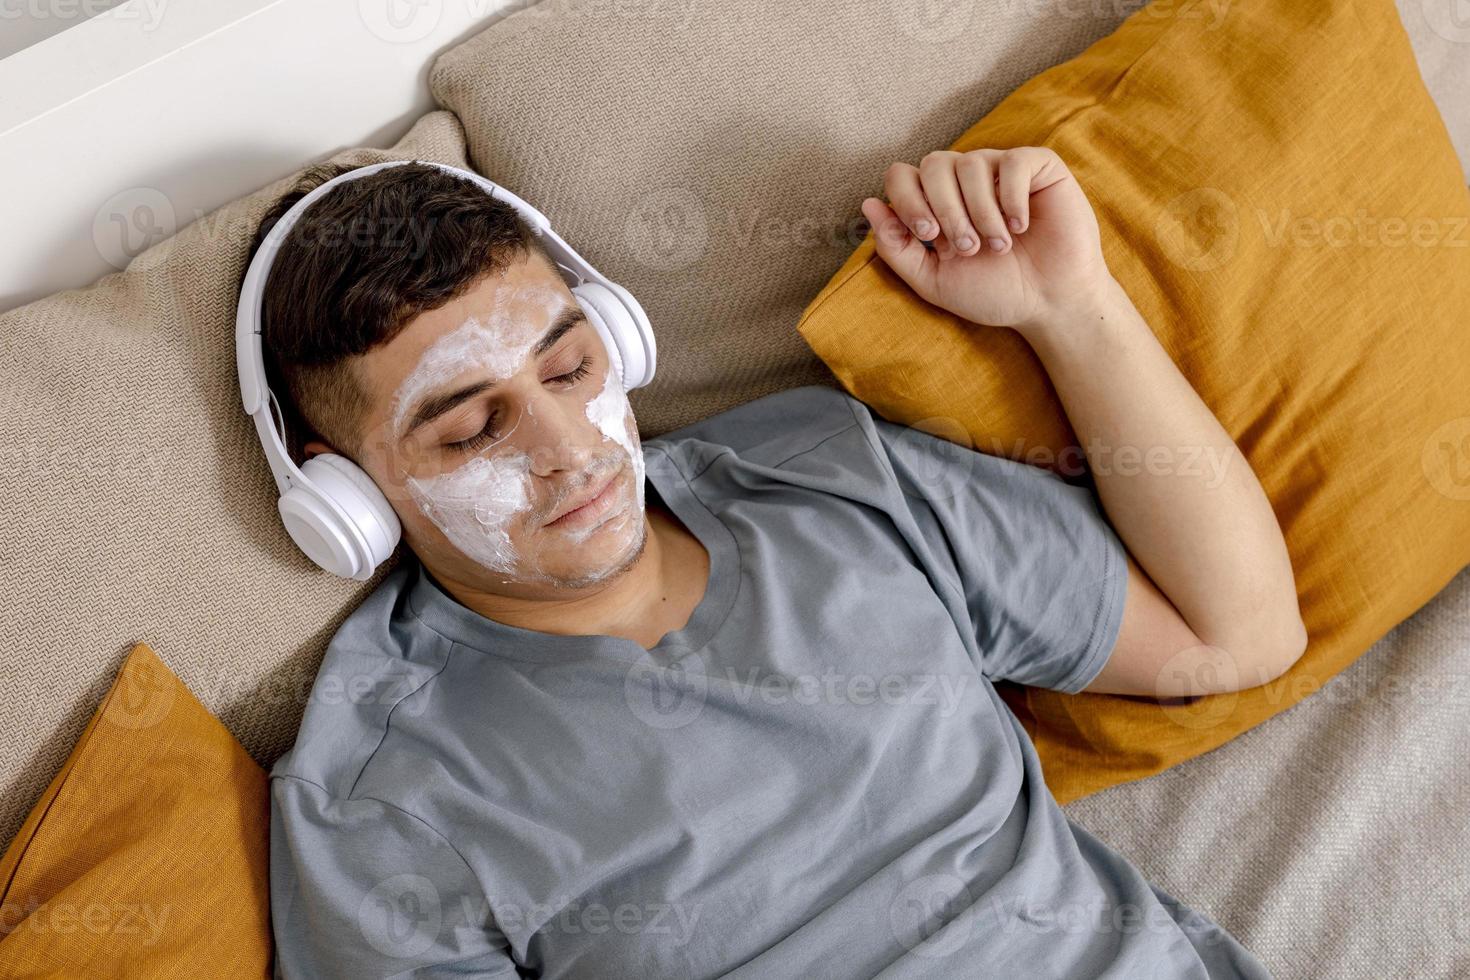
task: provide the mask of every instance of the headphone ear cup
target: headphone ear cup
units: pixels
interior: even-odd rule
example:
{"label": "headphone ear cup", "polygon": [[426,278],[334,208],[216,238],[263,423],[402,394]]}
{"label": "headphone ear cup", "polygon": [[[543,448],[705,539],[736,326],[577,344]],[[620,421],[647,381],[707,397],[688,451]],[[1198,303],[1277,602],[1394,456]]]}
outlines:
{"label": "headphone ear cup", "polygon": [[323,453],[306,460],[300,467],[306,486],[294,486],[279,500],[282,518],[297,545],[320,566],[333,573],[365,582],[393,552],[402,532],[395,510],[369,476],[352,461],[338,454]]}
{"label": "headphone ear cup", "polygon": [[319,567],[337,576],[358,579],[362,566],[362,548],[346,529],[339,513],[314,491],[302,485],[293,483],[278,499],[278,508],[283,525],[300,550]]}
{"label": "headphone ear cup", "polygon": [[654,351],[651,331],[645,330],[628,303],[637,303],[625,290],[617,291],[602,283],[591,281],[575,285],[571,290],[608,349],[609,357],[626,391],[643,386],[652,379],[654,368]]}

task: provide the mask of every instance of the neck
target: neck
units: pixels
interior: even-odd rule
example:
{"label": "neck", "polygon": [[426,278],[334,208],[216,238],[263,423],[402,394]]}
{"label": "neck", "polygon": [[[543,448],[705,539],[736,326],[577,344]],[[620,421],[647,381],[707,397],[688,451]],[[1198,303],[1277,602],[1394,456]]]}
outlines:
{"label": "neck", "polygon": [[431,569],[433,576],[453,599],[484,617],[511,626],[545,633],[569,635],[608,635],[630,639],[649,647],[657,638],[649,639],[649,624],[657,621],[660,608],[664,605],[679,572],[671,558],[672,523],[655,504],[650,504],[645,511],[645,545],[640,555],[627,570],[598,585],[573,595],[548,598],[530,598],[491,592]]}

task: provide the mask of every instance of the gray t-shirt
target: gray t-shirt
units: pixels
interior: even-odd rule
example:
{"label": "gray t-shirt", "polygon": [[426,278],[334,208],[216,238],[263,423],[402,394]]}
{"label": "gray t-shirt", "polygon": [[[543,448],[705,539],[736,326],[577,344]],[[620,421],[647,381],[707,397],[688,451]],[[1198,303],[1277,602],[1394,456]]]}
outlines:
{"label": "gray t-shirt", "polygon": [[712,561],[707,592],[687,623],[651,649],[607,635],[553,635],[492,622],[452,600],[410,554],[350,616],[329,644],[294,747],[272,770],[271,893],[278,976],[299,977],[787,978],[1143,978],[1268,977],[1262,965],[1221,927],[1149,884],[1128,861],[1067,819],[1044,784],[1033,745],[990,683],[1001,678],[1075,693],[1101,670],[1119,631],[1126,585],[1124,551],[1089,487],[886,421],[840,390],[812,386],[774,393],[644,444],[648,500],[659,499],[704,543]]}

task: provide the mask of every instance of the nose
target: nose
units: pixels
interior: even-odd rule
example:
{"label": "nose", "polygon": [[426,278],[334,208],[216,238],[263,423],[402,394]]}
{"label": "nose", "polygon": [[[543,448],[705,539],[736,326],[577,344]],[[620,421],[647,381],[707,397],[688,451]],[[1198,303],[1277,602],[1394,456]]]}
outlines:
{"label": "nose", "polygon": [[602,450],[602,433],[586,415],[585,402],[577,398],[555,397],[553,393],[542,391],[527,399],[522,408],[522,425],[526,438],[521,447],[530,458],[530,471],[543,479],[564,476],[575,478],[589,471]]}

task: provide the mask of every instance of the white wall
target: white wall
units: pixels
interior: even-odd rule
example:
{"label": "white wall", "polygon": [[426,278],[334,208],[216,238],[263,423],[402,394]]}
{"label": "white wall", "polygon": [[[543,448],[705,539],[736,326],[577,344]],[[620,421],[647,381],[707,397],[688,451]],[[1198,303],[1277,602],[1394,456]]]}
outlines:
{"label": "white wall", "polygon": [[427,89],[427,71],[435,56],[526,3],[510,0],[130,0],[0,60],[0,312],[64,288],[84,286],[124,266],[131,255],[216,207],[345,147],[391,145],[433,104]]}

